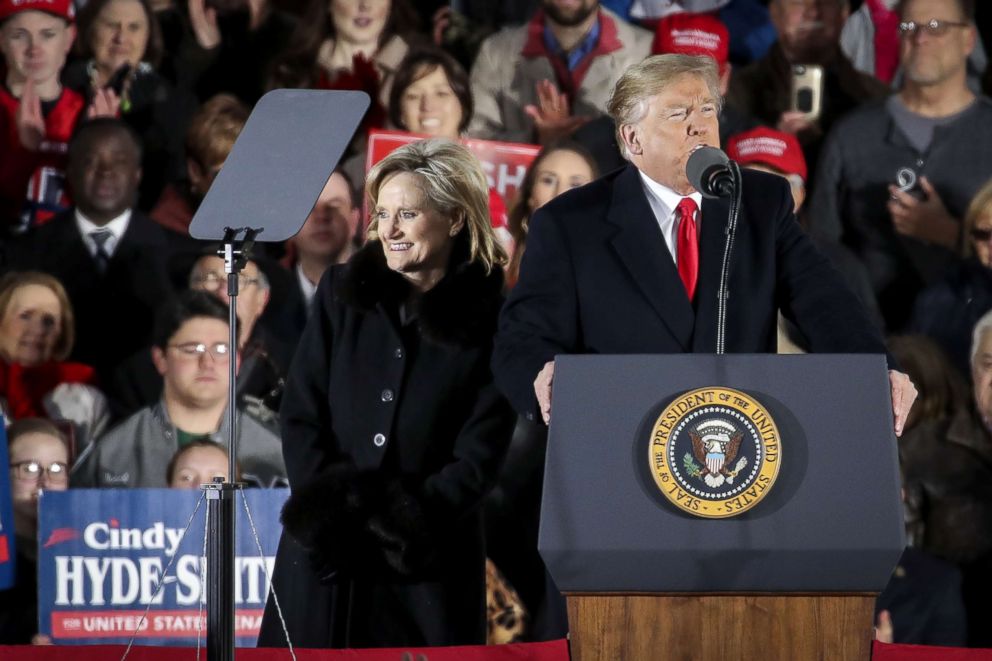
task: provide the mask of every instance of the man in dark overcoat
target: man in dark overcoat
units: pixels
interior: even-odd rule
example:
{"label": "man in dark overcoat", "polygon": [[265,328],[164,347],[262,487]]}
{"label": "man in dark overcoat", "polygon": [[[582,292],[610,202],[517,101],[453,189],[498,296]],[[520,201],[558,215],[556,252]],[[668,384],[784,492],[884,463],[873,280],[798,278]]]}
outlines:
{"label": "man in dark overcoat", "polygon": [[[555,355],[589,353],[612,354],[716,353],[718,292],[730,201],[702,197],[686,177],[686,163],[691,153],[701,146],[718,146],[720,98],[716,68],[710,59],[672,54],[653,56],[627,70],[614,89],[609,109],[616,122],[618,141],[630,165],[589,184],[562,195],[537,211],[532,220],[520,277],[502,312],[492,363],[497,382],[520,413],[532,419],[550,420]],[[729,353],[775,352],[778,309],[801,330],[812,352],[885,353],[885,345],[856,298],[796,222],[788,181],[776,175],[747,170],[742,172],[742,205],[729,265],[725,351]],[[890,370],[896,435],[900,433],[917,391],[905,374]]]}

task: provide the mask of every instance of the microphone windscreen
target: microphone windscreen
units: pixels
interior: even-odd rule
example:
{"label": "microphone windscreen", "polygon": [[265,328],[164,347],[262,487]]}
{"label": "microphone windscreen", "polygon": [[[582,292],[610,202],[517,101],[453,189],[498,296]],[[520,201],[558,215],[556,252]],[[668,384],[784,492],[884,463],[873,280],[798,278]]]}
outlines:
{"label": "microphone windscreen", "polygon": [[714,168],[721,169],[729,168],[729,158],[724,152],[717,148],[709,146],[704,146],[695,150],[690,156],[686,164],[686,173],[688,181],[698,192],[707,193],[707,181]]}

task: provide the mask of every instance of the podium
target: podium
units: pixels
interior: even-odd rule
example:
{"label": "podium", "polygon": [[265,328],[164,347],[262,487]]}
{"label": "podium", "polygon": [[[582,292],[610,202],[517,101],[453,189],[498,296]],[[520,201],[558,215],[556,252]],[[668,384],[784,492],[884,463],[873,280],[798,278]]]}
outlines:
{"label": "podium", "polygon": [[[879,355],[686,355],[558,356],[556,366],[538,548],[555,582],[567,598],[572,658],[576,661],[662,659],[860,660],[870,658],[875,596],[885,587],[905,545],[897,454],[885,358]],[[713,419],[729,413],[743,421],[759,408],[770,416],[779,434],[766,453],[735,459],[739,477],[702,452],[723,430]],[[778,461],[774,482],[755,503],[744,481],[752,466]],[[680,470],[688,491],[704,495],[703,504],[724,518],[702,518],[689,511],[670,478]],[[686,392],[741,392],[742,396],[699,406],[680,423],[672,412],[692,408]],[[699,477],[709,475],[723,506],[709,506]],[[665,474],[662,456],[672,457],[672,475]],[[694,426],[696,448],[683,439]],[[725,482],[718,473],[740,480]],[[726,461],[734,460],[732,443]]]}

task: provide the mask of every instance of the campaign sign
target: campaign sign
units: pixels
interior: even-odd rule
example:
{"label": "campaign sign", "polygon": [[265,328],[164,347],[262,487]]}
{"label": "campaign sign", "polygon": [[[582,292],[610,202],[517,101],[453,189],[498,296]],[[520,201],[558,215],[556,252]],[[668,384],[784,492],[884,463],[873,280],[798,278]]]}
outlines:
{"label": "campaign sign", "polygon": [[[489,186],[497,191],[503,199],[511,204],[515,198],[528,168],[540,150],[539,146],[527,144],[511,143],[474,139],[463,139],[462,142],[480,161],[487,178]],[[423,139],[428,136],[399,131],[373,130],[369,132],[366,166],[366,173],[377,163],[399,146]]]}
{"label": "campaign sign", "polygon": [[7,437],[4,425],[0,425],[0,589],[7,589],[13,586],[15,579],[15,535],[10,484],[11,476],[8,463]]}
{"label": "campaign sign", "polygon": [[[39,631],[49,635],[56,644],[127,644],[133,633],[138,643],[150,645],[196,645],[198,630],[202,640],[206,634],[206,564],[203,554],[207,504],[205,498],[184,536],[183,532],[202,494],[199,490],[163,489],[75,489],[42,494],[39,506],[39,551],[38,555]],[[255,646],[268,590],[276,550],[281,530],[278,516],[289,489],[245,489],[245,494],[265,558],[260,558],[240,495],[236,500],[235,631],[238,646]],[[164,586],[156,596],[156,589],[164,576]]]}

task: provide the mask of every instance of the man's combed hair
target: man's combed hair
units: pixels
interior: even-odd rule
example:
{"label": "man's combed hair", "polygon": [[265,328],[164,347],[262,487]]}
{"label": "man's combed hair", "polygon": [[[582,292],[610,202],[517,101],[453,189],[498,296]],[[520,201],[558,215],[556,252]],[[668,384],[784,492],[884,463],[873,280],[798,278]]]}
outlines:
{"label": "man's combed hair", "polygon": [[[488,182],[477,158],[463,145],[444,139],[431,139],[410,143],[397,148],[372,168],[367,177],[366,190],[370,209],[374,210],[382,186],[394,175],[405,172],[419,175],[426,201],[444,216],[451,218],[464,217],[469,245],[469,261],[480,262],[488,272],[507,263],[507,257],[491,226],[489,207]],[[379,240],[378,223],[373,212],[367,234],[368,240]]]}
{"label": "man's combed hair", "polygon": [[166,349],[171,339],[186,322],[194,318],[207,318],[216,319],[227,324],[229,320],[229,306],[208,292],[193,290],[186,290],[159,309],[156,319],[153,337],[154,344],[162,350]]}
{"label": "man's combed hair", "polygon": [[622,127],[639,123],[646,115],[648,108],[648,100],[681,77],[687,75],[696,76],[704,80],[719,108],[722,103],[718,69],[715,60],[706,56],[693,56],[681,54],[664,54],[650,56],[639,63],[628,68],[617,82],[607,106],[608,114],[614,119],[616,126],[616,138],[621,151],[625,158],[629,157],[622,138]]}

